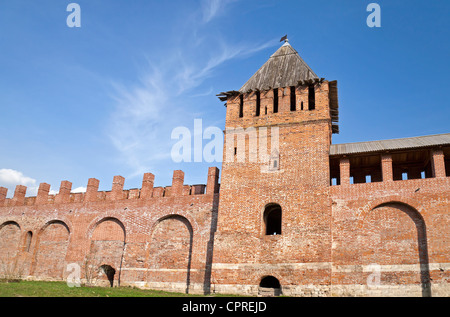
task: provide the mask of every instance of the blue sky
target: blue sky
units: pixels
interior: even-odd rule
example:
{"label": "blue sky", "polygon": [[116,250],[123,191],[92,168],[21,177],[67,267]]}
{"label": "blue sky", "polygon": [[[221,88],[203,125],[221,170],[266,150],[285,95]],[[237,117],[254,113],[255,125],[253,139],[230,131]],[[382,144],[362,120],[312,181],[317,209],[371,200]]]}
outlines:
{"label": "blue sky", "polygon": [[[278,40],[287,33],[290,43],[317,74],[329,80],[338,80],[340,112],[340,135],[333,135],[333,143],[355,142],[433,134],[448,133],[450,113],[448,93],[450,68],[448,61],[450,54],[449,1],[376,1],[381,6],[381,28],[369,28],[366,23],[368,4],[375,1],[356,0],[340,1],[327,0],[305,1],[233,0],[218,1],[80,0],[76,1],[32,0],[0,0],[0,186],[9,187],[8,197],[12,196],[15,185],[23,184],[29,187],[28,195],[34,195],[40,182],[50,183],[53,191],[58,191],[61,180],[71,180],[74,189],[85,187],[89,177],[100,179],[100,190],[110,190],[114,174],[126,177],[125,188],[140,188],[144,171],[154,173],[156,186],[170,185],[173,169],[185,170],[185,184],[205,183],[208,166],[221,167],[221,163],[174,163],[169,153],[175,141],[171,139],[171,132],[177,125],[193,129],[194,118],[202,118],[203,127],[214,126],[224,129],[225,108],[215,95],[222,91],[239,89],[281,44]],[[81,10],[81,28],[68,28],[66,6],[72,2],[79,3]]]}

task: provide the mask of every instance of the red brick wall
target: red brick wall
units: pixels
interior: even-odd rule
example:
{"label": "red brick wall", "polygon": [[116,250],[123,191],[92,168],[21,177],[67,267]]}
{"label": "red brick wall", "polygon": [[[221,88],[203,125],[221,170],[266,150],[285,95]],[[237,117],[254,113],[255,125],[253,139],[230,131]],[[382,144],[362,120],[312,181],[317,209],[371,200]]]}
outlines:
{"label": "red brick wall", "polygon": [[[239,154],[231,162],[226,160],[227,140],[225,144],[217,232],[215,237],[212,286],[215,291],[257,294],[260,290],[258,286],[262,278],[271,275],[279,280],[284,294],[306,296],[448,296],[450,292],[449,282],[450,257],[449,229],[450,217],[450,178],[446,176],[443,151],[431,149],[433,174],[430,178],[394,181],[391,155],[380,153],[379,175],[373,177],[374,183],[350,185],[351,164],[349,158],[343,158],[340,167],[340,186],[330,186],[329,146],[331,138],[327,81],[316,92],[316,110],[308,111],[305,89],[297,88],[297,111],[291,113],[286,89],[280,89],[279,113],[272,113],[272,91],[261,92],[261,115],[255,116],[256,98],[254,93],[244,94],[243,118],[239,117],[239,96],[228,98],[226,128],[255,127],[257,132],[247,130],[246,143],[258,136],[258,127],[279,127],[279,171],[262,172],[262,163],[249,162],[250,149],[248,143],[245,148],[245,162],[237,161]],[[282,207],[282,235],[270,236],[264,234],[264,206],[275,202]],[[232,149],[239,146],[236,142],[228,145]],[[304,104],[301,111],[301,100]]]}
{"label": "red brick wall", "polygon": [[[148,174],[144,175],[145,196],[140,198],[140,190],[123,190],[123,178],[115,177],[112,192],[97,192],[98,181],[90,179],[88,193],[76,194],[67,194],[67,187],[72,187],[69,182],[62,182],[64,203],[57,203],[61,194],[51,195],[38,194],[39,199],[31,197],[4,199],[0,208],[0,256],[3,261],[10,261],[17,254],[24,277],[43,279],[65,279],[70,272],[66,271],[67,264],[76,263],[81,267],[82,278],[86,277],[84,265],[88,262],[97,266],[108,265],[115,268],[114,285],[132,285],[181,291],[202,292],[210,270],[211,254],[211,229],[214,225],[213,221],[216,217],[218,202],[218,168],[210,168],[208,172],[208,180],[216,183],[203,185],[196,185],[192,191],[191,186],[183,185],[184,173],[176,171],[170,195],[164,195],[165,188],[161,188],[163,194],[153,197],[153,185]],[[29,252],[24,249],[28,231],[33,232]],[[23,187],[18,187],[20,196],[25,192]],[[7,253],[13,254],[8,259]],[[42,186],[46,191],[48,186]]]}
{"label": "red brick wall", "polygon": [[16,222],[11,221],[7,221],[0,224],[0,250],[1,258],[5,261],[14,258],[19,250],[21,237],[20,232],[20,225]]}
{"label": "red brick wall", "polygon": [[[315,284],[329,284],[331,276],[329,266],[322,264],[331,262],[331,201],[329,195],[329,162],[328,157],[330,142],[331,124],[328,95],[328,81],[316,86],[316,109],[308,111],[307,87],[297,87],[297,111],[290,112],[290,88],[279,89],[279,113],[272,113],[273,93],[270,91],[261,93],[261,101],[262,109],[268,106],[268,114],[263,109],[259,118],[255,116],[255,100],[254,93],[244,94],[244,118],[239,118],[239,97],[230,98],[227,102],[227,115],[226,128],[268,127],[268,148],[270,153],[271,136],[270,131],[271,127],[277,127],[279,131],[279,170],[267,171],[266,162],[249,162],[249,145],[245,148],[246,162],[229,162],[224,158],[221,183],[218,225],[214,248],[213,275],[216,290],[247,292],[250,288],[254,294],[263,276],[274,275],[285,289],[293,286]],[[282,209],[282,235],[265,236],[263,217],[265,206],[271,203],[278,203]],[[301,111],[302,100],[305,106]]]}
{"label": "red brick wall", "polygon": [[[0,275],[14,265],[16,274],[24,277],[61,280],[67,277],[66,265],[76,263],[82,268],[88,262],[97,266],[109,265],[115,269],[114,284],[193,292],[210,292],[258,294],[260,281],[267,276],[273,276],[280,282],[283,294],[305,296],[448,296],[450,292],[450,180],[448,168],[449,148],[428,149],[433,174],[425,179],[395,180],[391,154],[380,153],[379,175],[375,175],[372,183],[350,184],[351,159],[342,157],[341,164],[330,164],[331,124],[329,102],[328,81],[316,85],[316,109],[308,110],[308,94],[306,85],[296,88],[297,110],[290,111],[290,88],[279,89],[279,113],[272,113],[273,91],[261,92],[261,114],[256,116],[256,97],[254,92],[244,94],[244,116],[239,119],[239,97],[229,97],[227,105],[226,128],[255,128],[245,137],[247,145],[234,156],[234,149],[239,142],[225,143],[219,201],[219,170],[214,167],[209,169],[205,185],[184,185],[184,172],[175,170],[171,186],[154,188],[154,174],[145,173],[141,189],[123,190],[124,177],[114,176],[111,192],[98,192],[99,180],[89,179],[86,193],[70,194],[72,183],[63,180],[58,195],[49,195],[49,184],[40,184],[37,197],[26,197],[26,186],[17,186],[13,198],[8,200],[6,188],[0,188]],[[282,209],[281,235],[265,235],[265,207],[277,203]],[[249,161],[250,154],[258,156],[248,144],[256,140],[257,152],[262,150],[260,140],[263,134],[261,128],[267,128],[267,161]],[[279,133],[278,157],[272,157],[271,141],[275,139],[275,126]],[[339,174],[339,185],[330,186],[331,165],[335,176]],[[233,160],[227,160],[227,144],[231,150]],[[236,160],[242,153],[245,158],[242,162]],[[277,160],[277,168],[272,169],[273,159]],[[32,233],[28,249],[27,237]]]}
{"label": "red brick wall", "polygon": [[64,259],[66,258],[69,241],[69,237],[70,233],[67,227],[63,222],[57,221],[50,223],[38,232],[36,247],[34,251],[34,261],[32,264],[32,269],[31,274],[42,278],[48,278],[63,279],[65,267]]}
{"label": "red brick wall", "polygon": [[[436,178],[378,182],[374,183],[332,186],[330,192],[333,203],[333,275],[332,284],[342,286],[335,289],[337,294],[382,295],[415,296],[427,295],[448,296],[449,292],[448,281],[450,277],[450,233],[448,229],[450,224],[450,177]],[[381,265],[380,286],[369,288],[366,280],[374,271],[368,267],[372,264]]]}

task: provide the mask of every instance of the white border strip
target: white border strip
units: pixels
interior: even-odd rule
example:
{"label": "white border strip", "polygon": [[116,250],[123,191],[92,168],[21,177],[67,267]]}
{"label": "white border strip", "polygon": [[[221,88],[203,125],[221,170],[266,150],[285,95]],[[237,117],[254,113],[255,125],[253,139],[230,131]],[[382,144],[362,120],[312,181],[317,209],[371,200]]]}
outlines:
{"label": "white border strip", "polygon": [[[331,269],[332,272],[350,273],[355,272],[373,272],[373,265],[377,263],[369,265],[333,265],[329,262],[313,262],[309,263],[280,263],[276,264],[258,263],[212,263],[212,270],[240,270],[251,269],[278,270],[288,269],[305,270],[322,270]],[[383,265],[379,265],[381,272],[402,272],[426,270],[432,271],[439,270],[450,270],[450,263],[429,263],[428,265],[424,264],[405,264]]]}

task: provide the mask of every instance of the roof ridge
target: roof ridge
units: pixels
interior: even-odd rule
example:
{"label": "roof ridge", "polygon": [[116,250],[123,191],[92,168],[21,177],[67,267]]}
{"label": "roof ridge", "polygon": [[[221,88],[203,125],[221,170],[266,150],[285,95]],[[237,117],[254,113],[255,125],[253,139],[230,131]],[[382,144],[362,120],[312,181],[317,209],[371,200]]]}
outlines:
{"label": "roof ridge", "polygon": [[331,144],[330,149],[330,155],[340,155],[375,152],[397,150],[420,148],[444,145],[450,145],[450,133],[442,133],[444,134],[427,135],[412,137],[401,138],[369,141],[337,144]]}
{"label": "roof ridge", "polygon": [[349,142],[343,143],[332,144],[330,145],[335,145],[354,144],[364,143],[375,142],[379,142],[395,140],[413,139],[425,137],[433,137],[445,135],[450,135],[450,133],[441,133],[439,134],[424,135],[418,136],[409,137],[395,138],[386,139],[367,141]]}

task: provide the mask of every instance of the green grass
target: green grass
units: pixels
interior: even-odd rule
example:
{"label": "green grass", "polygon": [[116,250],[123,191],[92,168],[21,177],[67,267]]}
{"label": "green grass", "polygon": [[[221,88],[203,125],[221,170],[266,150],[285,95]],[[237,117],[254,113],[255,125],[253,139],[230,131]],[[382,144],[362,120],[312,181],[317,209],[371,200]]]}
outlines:
{"label": "green grass", "polygon": [[151,290],[146,290],[129,287],[83,287],[85,286],[69,288],[65,282],[26,281],[19,282],[14,282],[10,283],[0,282],[0,297],[176,297],[199,296],[203,295],[197,295]]}

